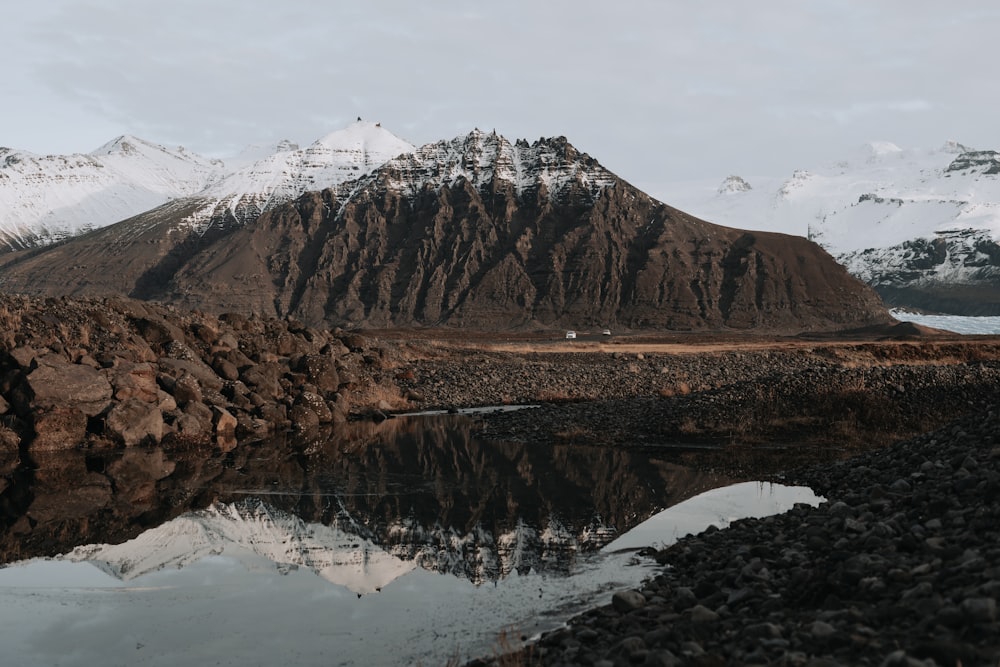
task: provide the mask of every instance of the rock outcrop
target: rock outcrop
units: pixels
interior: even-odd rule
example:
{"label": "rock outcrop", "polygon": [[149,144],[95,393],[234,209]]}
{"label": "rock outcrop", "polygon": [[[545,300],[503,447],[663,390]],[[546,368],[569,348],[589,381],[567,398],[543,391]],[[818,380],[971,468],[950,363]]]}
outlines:
{"label": "rock outcrop", "polygon": [[[234,314],[219,316],[185,312],[127,299],[36,299],[0,295],[0,458],[14,462],[21,456],[81,447],[112,448],[160,444],[210,444],[227,451],[235,446],[236,438],[253,439],[288,430],[308,431],[326,423],[346,421],[348,411],[367,405],[366,392],[380,383],[380,352],[369,339],[356,335],[347,336],[356,351],[348,350],[336,333],[309,328],[290,320],[249,318]],[[401,407],[409,404],[385,387],[375,391],[381,401],[395,396]]]}

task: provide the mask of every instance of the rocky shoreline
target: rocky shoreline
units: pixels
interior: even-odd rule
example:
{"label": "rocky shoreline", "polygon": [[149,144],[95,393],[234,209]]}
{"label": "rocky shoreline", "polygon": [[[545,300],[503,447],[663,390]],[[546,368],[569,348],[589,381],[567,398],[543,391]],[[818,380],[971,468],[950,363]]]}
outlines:
{"label": "rocky shoreline", "polygon": [[34,298],[0,295],[0,460],[7,471],[27,457],[61,449],[211,444],[227,452],[242,442],[289,431],[308,432],[326,424],[346,421],[354,412],[398,408],[408,404],[382,372],[384,351],[373,347],[369,339],[354,334],[310,328],[292,320],[228,314],[213,315],[121,298],[90,299]]}
{"label": "rocky shoreline", "polygon": [[566,627],[546,635],[517,655],[503,658],[538,665],[763,665],[812,666],[857,665],[912,666],[927,665],[1000,665],[1000,624],[996,605],[1000,595],[1000,412],[994,407],[931,433],[831,465],[799,470],[788,481],[810,485],[829,499],[818,507],[798,506],[784,515],[738,521],[725,530],[712,530],[682,540],[656,555],[665,570],[641,589],[616,594],[610,604],[574,618]]}
{"label": "rocky shoreline", "polygon": [[[483,415],[479,435],[494,440],[634,447],[684,452],[687,447],[709,448],[718,455],[702,459],[723,470],[809,485],[830,500],[817,508],[798,507],[783,516],[741,522],[682,541],[657,555],[665,570],[641,590],[617,594],[609,605],[582,615],[503,662],[576,665],[1000,665],[1000,410],[1000,343],[993,339],[754,345],[669,352],[528,350],[514,353],[457,345],[443,347],[307,327],[293,320],[190,312],[128,299],[40,299],[0,296],[0,472],[24,469],[26,461],[68,448],[89,450],[205,446],[228,453],[244,442],[288,431],[304,432],[359,416],[386,418],[395,410],[539,402],[539,409]],[[0,494],[10,485],[0,477]]]}

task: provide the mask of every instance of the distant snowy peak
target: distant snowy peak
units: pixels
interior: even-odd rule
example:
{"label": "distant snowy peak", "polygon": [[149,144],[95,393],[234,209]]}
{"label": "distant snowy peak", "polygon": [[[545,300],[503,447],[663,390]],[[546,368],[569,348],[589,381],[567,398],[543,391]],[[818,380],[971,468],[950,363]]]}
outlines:
{"label": "distant snowy peak", "polygon": [[891,142],[885,141],[872,141],[865,145],[863,149],[870,159],[875,159],[897,155],[903,152],[903,149]]}
{"label": "distant snowy peak", "polygon": [[477,583],[502,578],[515,571],[564,570],[582,548],[598,549],[615,537],[614,529],[595,521],[577,534],[553,518],[545,529],[532,528],[519,519],[513,529],[496,537],[479,525],[466,532],[439,525],[425,527],[405,518],[386,527],[386,545],[376,544],[361,524],[342,511],[331,525],[309,523],[254,498],[235,503],[218,503],[206,509],[185,514],[140,534],[137,538],[118,545],[98,544],[80,546],[59,558],[75,562],[88,561],[116,578],[129,581],[160,569],[186,567],[210,555],[225,555],[238,559],[249,567],[273,567],[283,574],[300,567],[310,569],[320,577],[358,593],[371,593],[417,567],[462,577]]}
{"label": "distant snowy peak", "polygon": [[310,523],[258,502],[213,505],[208,509],[186,514],[143,533],[133,540],[117,545],[96,544],[78,547],[61,558],[75,562],[90,561],[115,578],[130,580],[166,567],[183,568],[211,555],[226,555],[239,559],[248,565],[263,562],[283,573],[299,567],[309,568],[321,577],[358,593],[372,592],[416,567],[416,563],[403,561],[365,539],[336,527]]}
{"label": "distant snowy peak", "polygon": [[939,149],[941,153],[956,154],[972,151],[972,149],[954,140],[949,140],[944,143],[944,145]]}
{"label": "distant snowy peak", "polygon": [[186,196],[199,192],[222,175],[222,163],[187,152],[182,148],[171,149],[130,136],[120,136],[87,154],[37,156],[29,152],[7,149],[0,152],[0,247],[16,249],[53,241],[91,229],[105,226],[158,206],[174,198]]}
{"label": "distant snowy peak", "polygon": [[727,195],[745,192],[752,190],[751,185],[745,180],[739,176],[735,175],[730,175],[721,183],[717,191],[718,195]]}
{"label": "distant snowy peak", "polygon": [[186,222],[197,227],[203,227],[219,221],[244,225],[271,208],[294,199],[305,192],[330,188],[366,175],[390,159],[414,151],[414,146],[373,122],[357,121],[346,128],[326,135],[302,150],[289,142],[286,150],[279,150],[233,172],[197,195],[204,203]]}
{"label": "distant snowy peak", "polygon": [[512,184],[518,195],[544,187],[549,196],[561,196],[572,183],[595,197],[605,188],[617,182],[617,178],[587,154],[578,152],[564,137],[541,139],[531,144],[521,139],[513,143],[495,132],[486,133],[477,129],[467,135],[426,145],[387,163],[379,176],[387,187],[412,195],[426,187],[453,186],[462,178],[481,190],[497,181]]}

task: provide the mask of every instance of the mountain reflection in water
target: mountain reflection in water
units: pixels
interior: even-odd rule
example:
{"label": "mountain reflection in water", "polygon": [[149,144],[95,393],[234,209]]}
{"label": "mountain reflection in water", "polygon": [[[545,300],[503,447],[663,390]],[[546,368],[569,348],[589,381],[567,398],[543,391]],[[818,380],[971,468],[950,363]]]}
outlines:
{"label": "mountain reflection in water", "polygon": [[285,439],[244,445],[226,455],[208,450],[129,449],[124,451],[64,452],[42,456],[11,475],[0,499],[4,531],[0,544],[5,562],[36,556],[51,556],[89,543],[121,543],[183,514],[218,504],[250,508],[249,499],[310,524],[322,524],[370,542],[420,566],[481,582],[499,579],[514,570],[566,572],[578,551],[593,551],[659,510],[701,492],[733,481],[634,452],[564,445],[543,448],[521,444],[480,442],[471,438],[469,419],[451,416],[352,423],[310,440]]}
{"label": "mountain reflection in water", "polygon": [[[662,509],[733,480],[701,472],[639,452],[563,445],[549,447],[475,441],[468,417],[438,416],[349,424],[315,438],[246,443],[227,454],[209,449],[130,449],[122,451],[73,451],[35,457],[0,480],[0,542],[4,564],[39,556],[58,559],[22,563],[0,570],[0,593],[6,600],[0,619],[6,646],[22,661],[79,664],[111,656],[135,664],[174,664],[179,657],[196,661],[225,656],[249,665],[282,662],[291,644],[298,664],[393,664],[442,662],[491,652],[499,630],[514,622],[519,635],[551,627],[584,606],[605,602],[610,591],[636,585],[652,572],[649,561],[630,568],[631,555],[599,553],[602,547]],[[111,598],[99,592],[115,589],[122,593]],[[95,583],[94,565],[104,578]]]}

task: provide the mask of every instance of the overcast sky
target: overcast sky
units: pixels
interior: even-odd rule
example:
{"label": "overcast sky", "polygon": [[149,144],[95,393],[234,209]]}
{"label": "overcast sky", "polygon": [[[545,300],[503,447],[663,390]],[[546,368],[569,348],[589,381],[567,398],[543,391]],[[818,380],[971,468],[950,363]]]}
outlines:
{"label": "overcast sky", "polygon": [[477,128],[497,131],[511,139],[561,135],[627,180],[653,191],[656,184],[691,178],[722,179],[729,174],[781,176],[843,155],[871,140],[887,140],[905,147],[934,148],[951,138],[973,147],[999,149],[1000,80],[993,53],[1000,27],[1000,4],[986,0],[706,0],[590,1],[574,0],[507,0],[503,2],[383,0],[322,1],[292,0],[10,0],[4,4],[0,145],[42,153],[86,152],[124,133],[218,157],[285,137],[304,145],[362,115],[416,145],[456,136]]}

